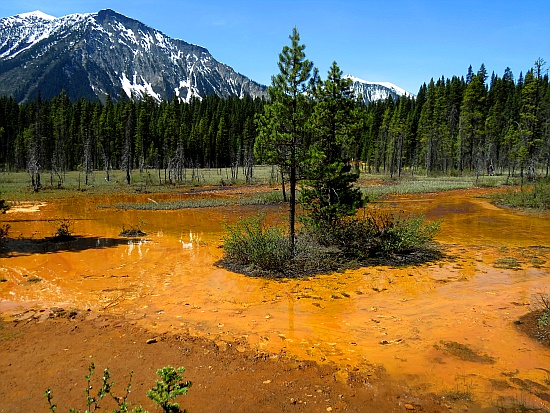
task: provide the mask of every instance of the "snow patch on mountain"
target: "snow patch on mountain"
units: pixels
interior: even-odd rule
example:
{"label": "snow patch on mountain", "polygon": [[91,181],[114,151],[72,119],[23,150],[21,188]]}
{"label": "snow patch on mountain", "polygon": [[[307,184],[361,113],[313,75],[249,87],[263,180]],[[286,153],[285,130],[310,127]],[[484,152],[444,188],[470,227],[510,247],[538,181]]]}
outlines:
{"label": "snow patch on mountain", "polygon": [[410,97],[414,96],[414,95],[404,89],[401,88],[392,83],[388,82],[377,82],[367,81],[351,75],[349,74],[348,74],[343,77],[349,79],[353,82],[362,83],[368,85],[380,85],[394,91],[399,95],[402,96],[406,96]]}
{"label": "snow patch on mountain", "polygon": [[82,97],[104,101],[109,95],[116,100],[121,91],[133,99],[141,99],[146,94],[158,101],[172,99],[175,93],[183,102],[194,98],[214,94],[222,97],[235,96],[267,97],[266,87],[250,80],[226,65],[215,60],[205,48],[177,39],[170,38],[159,31],[107,8],[96,13],[74,14],[57,18],[38,11],[26,13],[0,19],[0,62],[7,63],[0,65],[0,95],[14,96],[21,102],[33,99],[39,91],[44,98],[51,98],[64,89],[72,100]]}
{"label": "snow patch on mountain", "polygon": [[124,71],[120,79],[122,87],[126,94],[130,99],[140,98],[144,95],[148,95],[152,97],[159,102],[163,101],[162,100],[161,96],[154,91],[152,87],[151,83],[146,82],[144,78],[140,75],[139,77],[142,83],[141,84],[137,81],[138,77],[138,72],[134,73],[132,82],[128,79]]}
{"label": "snow patch on mountain", "polygon": [[381,100],[385,100],[389,97],[391,97],[395,100],[400,96],[414,97],[414,95],[390,82],[375,82],[367,81],[348,74],[343,77],[352,81],[351,87],[357,97],[363,100],[364,104],[369,104],[371,102]]}
{"label": "snow patch on mountain", "polygon": [[36,10],[36,11],[18,14],[17,17],[19,17],[23,19],[33,19],[50,20],[54,20],[57,18],[56,17],[49,15],[38,10]]}
{"label": "snow patch on mountain", "polygon": [[0,58],[8,59],[12,59],[21,53],[34,47],[37,43],[50,37],[55,33],[60,33],[72,29],[79,23],[87,19],[92,14],[73,14],[58,18],[51,16],[39,11],[24,13],[11,17],[0,19],[0,27],[3,28],[0,38]]}

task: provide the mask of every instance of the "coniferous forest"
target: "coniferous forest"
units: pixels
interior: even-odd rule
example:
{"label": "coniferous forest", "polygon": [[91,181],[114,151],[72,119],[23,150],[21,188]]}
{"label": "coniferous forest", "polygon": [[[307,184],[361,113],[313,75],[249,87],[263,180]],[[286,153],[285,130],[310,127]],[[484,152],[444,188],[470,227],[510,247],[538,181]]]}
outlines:
{"label": "coniferous forest", "polygon": [[[87,174],[97,170],[104,170],[108,179],[110,170],[157,169],[160,182],[178,182],[184,179],[185,168],[216,167],[246,167],[265,162],[260,151],[254,151],[257,134],[255,120],[266,104],[264,99],[206,97],[182,104],[177,98],[159,103],[146,96],[138,101],[108,98],[106,103],[79,100],[72,102],[63,92],[51,100],[37,99],[20,104],[10,97],[0,97],[0,166],[3,171],[28,171],[34,180],[42,173],[50,173],[61,186],[65,171],[80,170]],[[501,75],[488,75],[483,64],[476,73],[470,66],[465,76],[433,80],[421,86],[416,96],[374,102],[366,106],[358,102],[352,111],[353,121],[348,132],[352,137],[353,147],[349,148],[350,157],[367,172],[386,173],[396,178],[406,174],[503,174],[528,176],[534,173],[548,175],[550,166],[550,84],[544,62],[539,58],[531,69],[516,78],[509,68]],[[313,113],[316,99],[312,97],[309,104]]]}

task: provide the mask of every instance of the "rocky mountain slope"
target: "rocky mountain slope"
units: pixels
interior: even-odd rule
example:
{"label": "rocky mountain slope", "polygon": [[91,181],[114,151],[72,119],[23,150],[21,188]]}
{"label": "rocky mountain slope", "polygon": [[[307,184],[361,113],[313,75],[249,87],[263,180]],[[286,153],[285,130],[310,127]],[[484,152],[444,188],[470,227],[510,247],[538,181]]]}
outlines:
{"label": "rocky mountain slope", "polygon": [[393,84],[388,82],[369,82],[350,75],[346,75],[345,78],[349,78],[352,82],[351,86],[356,96],[363,101],[367,105],[371,102],[379,100],[385,100],[389,97],[391,97],[395,100],[400,96],[413,96],[412,94]]}
{"label": "rocky mountain slope", "polygon": [[[64,89],[72,100],[83,98],[104,101],[108,94],[115,100],[125,97],[139,99],[147,95],[158,101],[169,100],[176,96],[187,103],[191,98],[214,94],[223,97],[248,95],[252,97],[267,96],[266,87],[238,73],[230,67],[215,60],[206,48],[168,37],[161,32],[142,23],[108,9],[97,13],[73,14],[57,18],[37,11],[0,19],[0,96],[13,96],[19,103],[34,99],[39,95],[48,100]],[[369,82],[347,75],[353,82],[352,86],[357,95],[367,104],[373,101],[409,94],[402,89],[390,83]]]}
{"label": "rocky mountain slope", "polygon": [[220,96],[263,96],[267,92],[265,87],[236,72],[230,67],[215,60],[205,48],[172,38],[140,22],[110,10],[103,10],[97,13],[75,14],[57,18],[38,12],[27,13],[0,19],[0,95],[10,95],[21,101],[35,98],[40,90],[42,98],[51,98],[64,89],[71,99],[83,98],[104,100],[109,93],[115,100],[123,94],[132,98],[139,98],[145,93],[157,100],[172,99],[175,94],[185,102],[192,98],[215,93]]}

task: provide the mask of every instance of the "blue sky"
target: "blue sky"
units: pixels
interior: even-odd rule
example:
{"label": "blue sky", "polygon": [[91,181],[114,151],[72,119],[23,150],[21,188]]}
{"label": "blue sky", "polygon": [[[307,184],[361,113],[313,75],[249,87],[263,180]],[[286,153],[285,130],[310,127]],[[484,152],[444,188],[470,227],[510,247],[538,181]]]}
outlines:
{"label": "blue sky", "polygon": [[502,76],[506,67],[510,67],[516,78],[530,69],[539,56],[548,62],[544,69],[550,69],[550,0],[510,1],[506,0],[281,0],[73,0],[7,0],[0,3],[0,18],[34,10],[39,10],[57,17],[72,13],[95,12],[105,8],[110,8],[155,28],[170,36],[206,47],[215,58],[256,81],[269,85],[273,74],[277,73],[278,56],[283,46],[289,44],[288,36],[296,25],[306,48],[306,55],[317,66],[324,77],[332,61],[336,61],[344,72],[366,80],[391,82],[413,93],[432,78],[465,76],[470,64],[476,72],[483,62],[488,70]]}

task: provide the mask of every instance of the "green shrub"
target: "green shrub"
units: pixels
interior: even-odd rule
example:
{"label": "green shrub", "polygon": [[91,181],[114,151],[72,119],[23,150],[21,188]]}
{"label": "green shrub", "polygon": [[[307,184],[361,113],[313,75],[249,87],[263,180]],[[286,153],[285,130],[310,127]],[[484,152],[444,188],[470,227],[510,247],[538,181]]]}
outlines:
{"label": "green shrub", "polygon": [[57,228],[53,236],[55,240],[60,241],[64,241],[74,239],[73,235],[74,227],[74,220],[67,218],[58,218],[50,221],[53,226]]}
{"label": "green shrub", "polygon": [[126,237],[143,237],[147,235],[142,229],[146,222],[142,217],[139,217],[138,220],[137,224],[127,226],[123,223],[122,230],[119,234],[119,236]]}
{"label": "green shrub", "polygon": [[248,266],[253,266],[264,270],[277,271],[281,272],[285,269],[291,256],[288,244],[288,239],[284,231],[278,227],[268,227],[265,223],[265,218],[259,215],[249,218],[241,219],[234,225],[225,224],[225,236],[223,242],[223,246],[225,258],[237,264]]}
{"label": "green shrub", "polygon": [[550,294],[539,294],[538,298],[539,306],[541,310],[541,314],[538,320],[539,327],[550,327]]}
{"label": "green shrub", "polygon": [[305,229],[324,246],[337,246],[346,257],[359,260],[363,260],[382,255],[404,254],[432,248],[435,234],[439,231],[441,222],[427,223],[423,216],[413,216],[405,217],[375,210],[367,213],[361,217],[351,217],[340,220],[333,225],[317,225],[309,224]]}
{"label": "green shrub", "polygon": [[5,214],[10,208],[11,207],[7,202],[6,200],[2,199],[0,199],[0,212],[1,214]]}
{"label": "green shrub", "polygon": [[387,229],[383,228],[381,232],[381,237],[382,241],[380,246],[381,250],[387,253],[397,254],[406,253],[428,248],[432,246],[435,234],[440,230],[441,221],[431,223],[427,223],[424,217],[420,216],[412,216],[408,217],[394,216],[393,219],[388,219],[389,226]]}
{"label": "green shrub", "polygon": [[431,223],[418,216],[405,217],[377,211],[373,211],[361,217],[348,217],[340,219],[331,224],[325,221],[315,222],[309,218],[302,222],[303,226],[296,239],[294,253],[289,252],[287,236],[281,228],[267,226],[264,219],[260,216],[240,220],[236,225],[226,225],[223,248],[225,255],[220,264],[230,269],[252,275],[285,276],[300,276],[324,273],[352,267],[379,258],[401,264],[408,262],[416,262],[433,259],[435,247],[434,238],[440,226],[440,222]]}
{"label": "green shrub", "polygon": [[[100,411],[100,404],[108,395],[114,401],[117,406],[111,413],[148,413],[140,405],[130,410],[131,403],[127,401],[131,390],[131,383],[133,372],[130,372],[130,377],[126,389],[125,395],[121,397],[117,397],[113,392],[113,388],[115,384],[111,379],[110,372],[108,368],[104,370],[100,385],[94,392],[94,387],[92,381],[95,371],[95,364],[92,362],[88,368],[88,374],[84,376],[88,382],[84,391],[86,398],[86,408],[85,413]],[[147,392],[147,396],[163,409],[163,413],[178,413],[182,412],[178,403],[172,402],[178,395],[186,395],[191,385],[190,381],[182,382],[183,378],[181,374],[186,370],[182,367],[175,369],[169,366],[161,369],[157,370],[157,374],[161,379],[156,381],[155,386]],[[46,398],[50,412],[54,413],[57,409],[57,405],[53,403],[53,395],[51,389],[47,388],[45,392],[44,397]],[[69,411],[72,413],[80,413],[81,411],[72,407]]]}
{"label": "green shrub", "polygon": [[175,369],[169,366],[156,371],[161,380],[157,380],[154,388],[153,388],[147,392],[147,396],[163,409],[163,413],[177,413],[181,412],[179,405],[180,404],[172,402],[177,396],[187,394],[188,390],[191,385],[190,381],[182,382],[183,378],[181,374],[186,370],[182,367]]}

